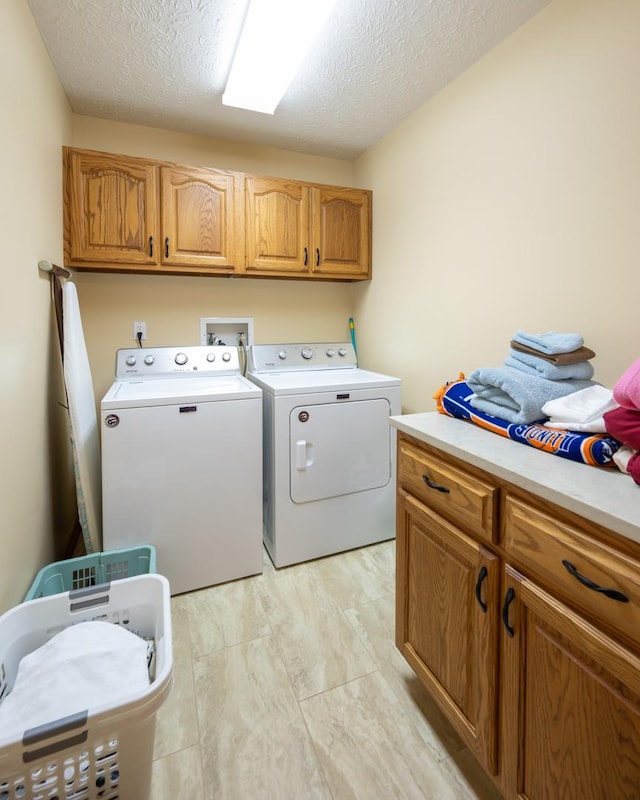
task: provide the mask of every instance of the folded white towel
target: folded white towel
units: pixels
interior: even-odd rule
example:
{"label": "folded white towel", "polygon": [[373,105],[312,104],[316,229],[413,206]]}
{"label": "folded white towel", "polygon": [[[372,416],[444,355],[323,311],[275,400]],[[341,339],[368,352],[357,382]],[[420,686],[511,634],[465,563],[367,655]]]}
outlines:
{"label": "folded white towel", "polygon": [[607,433],[603,417],[599,417],[592,421],[583,423],[564,421],[557,421],[551,419],[543,423],[546,427],[554,429],[576,432]]}
{"label": "folded white towel", "polygon": [[134,699],[149,688],[149,678],[147,666],[147,644],[143,639],[121,627],[110,622],[90,621],[70,626],[54,636],[47,642],[21,659],[13,688],[0,706],[0,727],[3,733],[20,737],[24,731],[82,711],[106,705],[116,707],[128,698]]}
{"label": "folded white towel", "polygon": [[621,446],[613,455],[614,462],[619,469],[621,471],[627,474],[629,473],[628,466],[630,460],[638,451],[627,446]]}
{"label": "folded white towel", "polygon": [[[599,384],[596,384],[564,396],[548,400],[542,407],[542,411],[551,419],[546,424],[550,427],[564,427],[571,430],[593,430],[593,428],[574,428],[574,424],[584,425],[595,422],[602,425],[602,432],[606,431],[602,418],[604,413],[617,407],[611,390]],[[555,424],[549,426],[549,422]]]}

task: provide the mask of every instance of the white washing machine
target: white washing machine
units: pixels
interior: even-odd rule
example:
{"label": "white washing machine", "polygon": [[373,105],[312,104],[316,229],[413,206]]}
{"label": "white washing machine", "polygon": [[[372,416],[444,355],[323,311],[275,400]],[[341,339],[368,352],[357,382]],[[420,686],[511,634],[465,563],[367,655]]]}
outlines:
{"label": "white washing machine", "polygon": [[169,578],[172,595],[262,572],[263,560],[262,533],[262,414],[261,389],[240,374],[238,351],[235,347],[192,346],[118,350],[116,357],[116,378],[101,404],[103,508],[103,539],[105,551],[150,543],[156,547],[158,571]]}
{"label": "white washing machine", "polygon": [[393,538],[395,534],[395,476],[396,462],[395,439],[389,424],[389,416],[399,414],[401,384],[398,378],[358,369],[356,355],[351,343],[253,345],[250,349],[248,377],[263,390],[264,541],[275,566],[280,567]]}

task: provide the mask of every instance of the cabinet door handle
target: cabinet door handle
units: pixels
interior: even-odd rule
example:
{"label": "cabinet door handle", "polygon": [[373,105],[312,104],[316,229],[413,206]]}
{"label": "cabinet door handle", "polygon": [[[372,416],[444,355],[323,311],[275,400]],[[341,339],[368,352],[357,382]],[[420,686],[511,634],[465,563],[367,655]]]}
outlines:
{"label": "cabinet door handle", "polygon": [[508,636],[513,639],[514,633],[514,629],[509,623],[509,607],[515,596],[515,591],[511,586],[506,593],[502,611],[502,620]]}
{"label": "cabinet door handle", "polygon": [[304,249],[304,266],[307,266],[308,264],[308,249],[306,246]]}
{"label": "cabinet door handle", "polygon": [[169,256],[169,239],[168,235],[165,239],[165,258],[168,258]]}
{"label": "cabinet door handle", "polygon": [[487,578],[488,572],[486,565],[483,565],[480,570],[477,580],[475,588],[475,595],[479,605],[484,614],[487,612],[487,604],[482,600],[481,593],[481,589],[483,581]]}
{"label": "cabinet door handle", "polygon": [[600,593],[611,599],[621,602],[629,602],[629,598],[623,593],[615,589],[612,589],[601,587],[586,577],[580,574],[575,566],[567,560],[562,560],[562,564],[573,577],[586,587],[592,590]]}
{"label": "cabinet door handle", "polygon": [[149,236],[149,256],[152,257],[153,257],[153,236]]}
{"label": "cabinet door handle", "polygon": [[450,493],[450,489],[444,486],[437,484],[430,480],[427,475],[422,475],[422,479],[429,488],[436,490],[442,493]]}
{"label": "cabinet door handle", "polygon": [[319,248],[316,248],[316,266],[319,266],[320,262],[320,253]]}

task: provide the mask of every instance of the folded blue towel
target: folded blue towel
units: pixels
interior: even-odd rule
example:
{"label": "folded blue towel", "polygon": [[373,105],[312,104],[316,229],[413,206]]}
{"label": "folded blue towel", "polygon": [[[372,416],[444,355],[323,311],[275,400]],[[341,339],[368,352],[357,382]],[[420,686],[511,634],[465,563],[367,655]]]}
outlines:
{"label": "folded blue towel", "polygon": [[561,334],[553,332],[549,332],[544,334],[531,334],[518,330],[512,340],[546,354],[555,354],[571,352],[583,346],[584,342],[583,337],[576,333],[565,333]]}
{"label": "folded blue towel", "polygon": [[528,374],[520,370],[509,367],[500,368],[480,368],[471,373],[466,382],[474,394],[469,401],[472,406],[487,413],[515,423],[529,424],[546,418],[541,407],[549,400],[559,398],[596,384],[589,380],[549,380]]}
{"label": "folded blue towel", "polygon": [[573,364],[559,365],[553,363],[544,358],[535,356],[524,352],[511,349],[509,357],[504,360],[505,366],[518,369],[528,374],[544,378],[548,380],[591,379],[594,374],[593,365],[588,361],[581,361]]}

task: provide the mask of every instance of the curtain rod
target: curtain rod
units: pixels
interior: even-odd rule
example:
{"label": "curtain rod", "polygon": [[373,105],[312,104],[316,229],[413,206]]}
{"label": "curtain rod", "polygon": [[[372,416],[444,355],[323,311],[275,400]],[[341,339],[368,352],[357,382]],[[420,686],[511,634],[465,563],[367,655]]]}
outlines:
{"label": "curtain rod", "polygon": [[73,277],[72,273],[65,268],[54,264],[46,260],[42,260],[38,262],[38,267],[41,271],[51,273],[60,277],[70,278]]}

